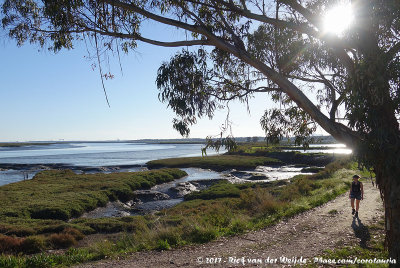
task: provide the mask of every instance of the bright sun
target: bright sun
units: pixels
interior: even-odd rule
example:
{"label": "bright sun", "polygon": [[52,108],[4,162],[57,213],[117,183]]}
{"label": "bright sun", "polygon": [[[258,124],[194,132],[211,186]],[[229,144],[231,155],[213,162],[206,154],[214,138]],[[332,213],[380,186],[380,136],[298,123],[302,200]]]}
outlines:
{"label": "bright sun", "polygon": [[323,31],[326,33],[331,33],[335,34],[339,36],[346,30],[350,27],[354,18],[352,8],[350,3],[343,3],[332,8],[327,11],[324,16],[323,23]]}

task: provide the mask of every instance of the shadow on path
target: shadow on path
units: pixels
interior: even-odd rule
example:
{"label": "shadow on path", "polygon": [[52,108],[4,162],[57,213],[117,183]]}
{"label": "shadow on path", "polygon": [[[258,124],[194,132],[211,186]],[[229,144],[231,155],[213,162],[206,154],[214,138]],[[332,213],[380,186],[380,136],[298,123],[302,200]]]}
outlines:
{"label": "shadow on path", "polygon": [[353,219],[351,227],[353,228],[355,236],[360,239],[359,245],[363,248],[367,248],[367,240],[368,242],[371,238],[369,230],[367,226],[363,225],[363,224],[359,218],[353,217]]}

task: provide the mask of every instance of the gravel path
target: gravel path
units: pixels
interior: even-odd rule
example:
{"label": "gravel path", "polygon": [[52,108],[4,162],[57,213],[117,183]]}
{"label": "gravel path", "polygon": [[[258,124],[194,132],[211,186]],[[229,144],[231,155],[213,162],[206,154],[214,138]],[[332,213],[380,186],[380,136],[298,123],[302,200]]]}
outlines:
{"label": "gravel path", "polygon": [[[274,264],[276,258],[276,264],[271,266],[282,267],[284,262],[286,266],[292,260],[300,262],[302,258],[312,262],[314,258],[319,256],[327,249],[333,249],[339,247],[357,245],[365,246],[366,242],[371,238],[365,226],[379,219],[383,213],[379,190],[372,186],[370,182],[364,182],[364,199],[360,204],[359,219],[354,218],[351,214],[350,202],[348,198],[348,193],[342,195],[330,202],[270,227],[260,230],[233,237],[221,238],[215,241],[202,245],[189,246],[167,251],[151,251],[135,253],[123,260],[104,260],[94,263],[85,264],[77,267],[85,268],[94,267],[187,267],[244,267],[257,266],[253,263],[263,262],[263,267],[268,259]],[[281,261],[281,257],[287,258],[286,262]]]}

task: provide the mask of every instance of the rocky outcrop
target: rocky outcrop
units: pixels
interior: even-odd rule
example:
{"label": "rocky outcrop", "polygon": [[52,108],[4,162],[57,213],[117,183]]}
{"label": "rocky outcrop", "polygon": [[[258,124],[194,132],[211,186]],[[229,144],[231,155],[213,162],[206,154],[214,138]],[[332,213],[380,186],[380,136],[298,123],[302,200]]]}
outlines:
{"label": "rocky outcrop", "polygon": [[136,190],[138,191],[134,191],[135,197],[141,201],[141,202],[145,202],[161,200],[166,200],[170,199],[170,196],[167,194],[160,192],[152,190]]}
{"label": "rocky outcrop", "polygon": [[250,175],[250,179],[249,177],[248,180],[256,181],[261,180],[267,180],[270,178],[264,174],[258,173],[250,173],[251,177]]}
{"label": "rocky outcrop", "polygon": [[268,180],[269,178],[269,177],[262,173],[251,172],[239,171],[234,171],[229,174],[237,178],[245,180],[255,180],[253,181],[262,180]]}
{"label": "rocky outcrop", "polygon": [[188,194],[193,192],[198,191],[199,184],[195,182],[180,182],[182,183],[178,183],[176,186],[171,188],[170,191],[175,192],[176,196],[179,197],[183,197]]}

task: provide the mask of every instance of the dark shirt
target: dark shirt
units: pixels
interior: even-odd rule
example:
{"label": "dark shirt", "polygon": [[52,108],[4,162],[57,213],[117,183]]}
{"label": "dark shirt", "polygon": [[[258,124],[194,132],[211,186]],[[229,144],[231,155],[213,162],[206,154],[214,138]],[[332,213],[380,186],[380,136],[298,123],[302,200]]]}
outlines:
{"label": "dark shirt", "polygon": [[360,187],[361,183],[360,182],[356,183],[353,181],[352,184],[352,192],[355,193],[360,193],[361,191],[361,185]]}

